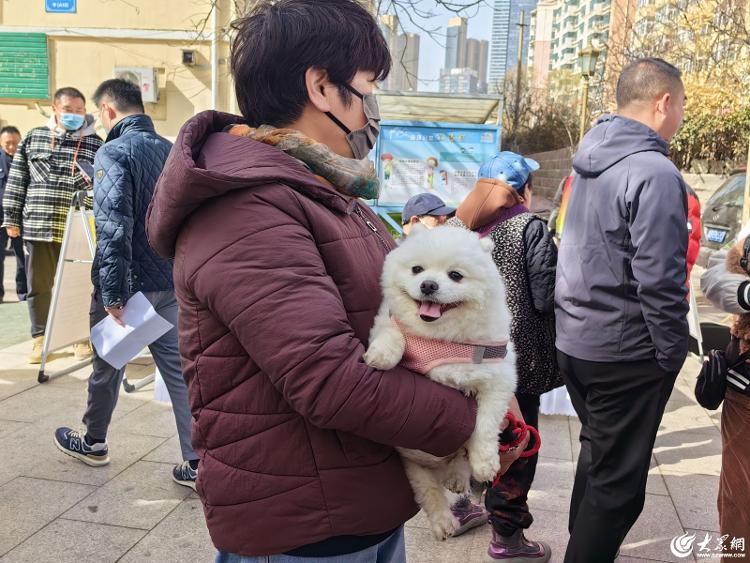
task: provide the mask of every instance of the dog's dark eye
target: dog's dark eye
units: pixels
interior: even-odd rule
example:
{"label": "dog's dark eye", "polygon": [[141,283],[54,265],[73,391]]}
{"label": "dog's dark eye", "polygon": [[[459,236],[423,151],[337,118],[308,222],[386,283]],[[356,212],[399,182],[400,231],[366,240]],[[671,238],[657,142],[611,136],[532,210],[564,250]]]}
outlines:
{"label": "dog's dark eye", "polygon": [[418,274],[424,271],[424,268],[420,266],[413,266],[412,269],[413,274]]}
{"label": "dog's dark eye", "polygon": [[460,272],[456,271],[452,271],[448,273],[449,278],[455,282],[460,282],[464,277]]}

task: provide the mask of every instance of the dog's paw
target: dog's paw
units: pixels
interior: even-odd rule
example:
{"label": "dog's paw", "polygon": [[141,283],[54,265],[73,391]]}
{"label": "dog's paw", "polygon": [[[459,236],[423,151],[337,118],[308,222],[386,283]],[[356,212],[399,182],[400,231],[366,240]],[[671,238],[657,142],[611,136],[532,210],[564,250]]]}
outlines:
{"label": "dog's paw", "polygon": [[442,541],[453,535],[460,525],[457,519],[452,514],[450,511],[441,511],[438,513],[430,515],[431,528],[434,535],[437,540]]}
{"label": "dog's paw", "polygon": [[381,346],[371,345],[365,353],[364,358],[365,362],[371,367],[381,370],[388,370],[394,368],[400,360],[400,356],[399,356],[391,350]]}
{"label": "dog's paw", "polygon": [[470,456],[470,463],[474,479],[480,482],[488,482],[492,481],[500,470],[501,465],[498,453],[493,451],[493,455],[480,455]]}
{"label": "dog's paw", "polygon": [[463,494],[469,492],[470,488],[470,480],[463,475],[456,474],[451,476],[447,478],[444,484],[445,487],[452,492],[459,494]]}

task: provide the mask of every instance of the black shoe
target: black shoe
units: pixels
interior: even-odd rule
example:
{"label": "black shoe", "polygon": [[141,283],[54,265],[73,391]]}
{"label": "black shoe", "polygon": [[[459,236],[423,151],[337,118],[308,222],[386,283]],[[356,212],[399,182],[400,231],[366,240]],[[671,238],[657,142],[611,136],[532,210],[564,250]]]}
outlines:
{"label": "black shoe", "polygon": [[190,461],[185,461],[173,467],[172,474],[174,481],[179,484],[196,490],[197,469],[193,469],[190,464]]}

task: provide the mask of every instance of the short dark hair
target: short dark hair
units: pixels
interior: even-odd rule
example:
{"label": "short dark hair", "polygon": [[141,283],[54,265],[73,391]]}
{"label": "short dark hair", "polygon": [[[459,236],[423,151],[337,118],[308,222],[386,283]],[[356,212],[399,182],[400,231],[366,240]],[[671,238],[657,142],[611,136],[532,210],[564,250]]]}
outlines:
{"label": "short dark hair", "polygon": [[94,93],[93,98],[94,103],[98,108],[103,97],[109,98],[117,110],[122,112],[131,111],[145,112],[140,87],[129,81],[115,78],[107,80],[101,83]]}
{"label": "short dark hair", "polygon": [[648,57],[638,59],[631,62],[623,69],[617,82],[616,100],[619,108],[623,108],[636,101],[652,101],[667,92],[676,93],[684,89],[681,77],[681,70],[660,58]]}
{"label": "short dark hair", "polygon": [[20,136],[21,136],[19,129],[14,126],[5,126],[1,128],[0,129],[0,136],[4,134],[14,134]]}
{"label": "short dark hair", "polygon": [[355,0],[279,0],[273,3],[267,2],[258,3],[248,16],[235,21],[232,26],[236,33],[231,52],[232,71],[240,111],[251,126],[266,124],[281,126],[290,124],[300,116],[309,100],[305,83],[305,73],[310,67],[327,71],[331,82],[340,86],[342,97],[347,104],[351,102],[351,94],[342,86],[350,83],[358,71],[371,71],[377,80],[384,80],[390,72],[391,59],[387,44],[373,16]]}
{"label": "short dark hair", "polygon": [[73,87],[62,87],[56,91],[53,98],[54,102],[58,102],[61,97],[66,96],[82,99],[85,104],[86,99],[83,93],[77,89]]}

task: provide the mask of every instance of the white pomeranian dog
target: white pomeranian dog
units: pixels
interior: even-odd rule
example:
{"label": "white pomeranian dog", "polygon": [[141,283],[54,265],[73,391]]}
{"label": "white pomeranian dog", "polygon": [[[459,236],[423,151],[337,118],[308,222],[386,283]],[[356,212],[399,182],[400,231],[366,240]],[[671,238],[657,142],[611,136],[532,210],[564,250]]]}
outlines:
{"label": "white pomeranian dog", "polygon": [[446,458],[439,458],[417,450],[399,449],[417,502],[428,516],[433,532],[438,539],[445,539],[457,529],[458,523],[452,514],[445,488],[458,492],[468,491],[471,475],[480,482],[491,481],[499,471],[498,434],[516,387],[515,357],[509,341],[511,317],[506,304],[505,288],[491,255],[493,242],[465,229],[445,226],[432,229],[415,228],[410,236],[386,257],[382,278],[384,300],[374,323],[364,361],[378,369],[390,369],[399,364],[424,374],[433,380],[476,397],[478,407],[475,430],[463,449]]}

